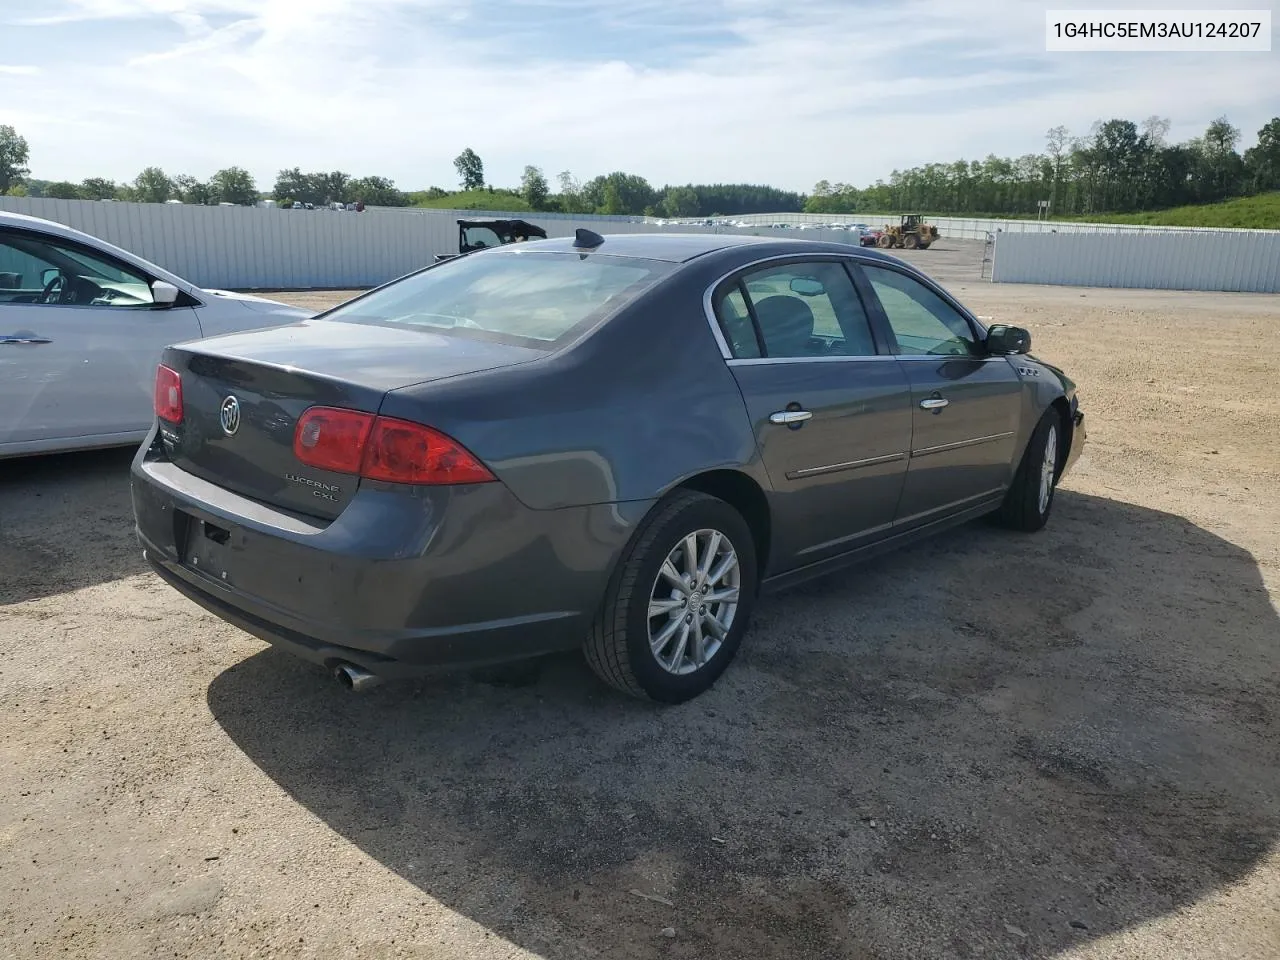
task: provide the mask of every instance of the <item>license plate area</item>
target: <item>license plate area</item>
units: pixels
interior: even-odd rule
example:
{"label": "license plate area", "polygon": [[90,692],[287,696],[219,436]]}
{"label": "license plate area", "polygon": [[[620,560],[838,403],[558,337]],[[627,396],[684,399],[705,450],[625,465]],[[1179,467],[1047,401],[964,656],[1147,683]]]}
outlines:
{"label": "license plate area", "polygon": [[212,578],[228,581],[233,535],[229,527],[177,510],[175,517],[175,542],[181,564]]}

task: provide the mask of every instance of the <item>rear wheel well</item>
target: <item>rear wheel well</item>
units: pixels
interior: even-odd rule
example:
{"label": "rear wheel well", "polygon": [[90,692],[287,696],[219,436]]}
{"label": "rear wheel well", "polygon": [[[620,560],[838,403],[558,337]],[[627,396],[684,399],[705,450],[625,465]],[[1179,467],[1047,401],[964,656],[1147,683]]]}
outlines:
{"label": "rear wheel well", "polygon": [[771,536],[771,517],[768,501],[761,487],[747,475],[734,470],[714,470],[689,478],[674,489],[694,490],[720,499],[732,506],[741,514],[752,532],[757,559],[757,568],[761,576],[767,574]]}

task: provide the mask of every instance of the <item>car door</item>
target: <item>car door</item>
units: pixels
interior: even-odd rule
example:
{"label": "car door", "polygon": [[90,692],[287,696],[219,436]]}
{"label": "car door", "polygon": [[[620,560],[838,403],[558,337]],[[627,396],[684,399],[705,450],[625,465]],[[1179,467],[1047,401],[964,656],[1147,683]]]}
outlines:
{"label": "car door", "polygon": [[867,313],[840,258],[774,262],[721,282],[712,301],[727,348],[729,365],[745,400],[762,460],[772,485],[774,573],[834,556],[886,532],[892,522],[905,474],[911,427],[910,392],[904,370],[872,332]]}
{"label": "car door", "polygon": [[997,496],[1009,485],[1015,463],[1022,388],[1016,373],[1006,358],[987,356],[977,328],[941,291],[894,267],[863,262],[859,268],[895,341],[897,360],[911,386],[912,430],[909,462],[896,522],[903,527],[923,524]]}
{"label": "car door", "polygon": [[0,230],[0,444],[97,439],[140,433],[151,423],[154,370],[165,345],[201,336],[194,310],[184,305],[155,309],[150,290],[151,278],[105,254],[39,231]]}

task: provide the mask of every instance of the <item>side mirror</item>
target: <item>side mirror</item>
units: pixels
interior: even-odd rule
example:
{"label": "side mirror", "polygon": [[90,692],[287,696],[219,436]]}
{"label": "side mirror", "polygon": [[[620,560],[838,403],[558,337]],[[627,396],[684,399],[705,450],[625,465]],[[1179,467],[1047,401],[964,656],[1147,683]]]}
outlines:
{"label": "side mirror", "polygon": [[1004,355],[1025,354],[1029,352],[1031,343],[1030,333],[1023,328],[1001,324],[996,324],[989,327],[986,340],[987,352],[992,355]]}
{"label": "side mirror", "polygon": [[153,301],[153,308],[160,309],[171,307],[176,301],[180,292],[178,288],[172,284],[161,280],[157,280],[152,283],[151,290]]}
{"label": "side mirror", "polygon": [[61,275],[61,271],[56,268],[47,268],[41,272],[40,277],[41,287],[47,287],[56,279]]}

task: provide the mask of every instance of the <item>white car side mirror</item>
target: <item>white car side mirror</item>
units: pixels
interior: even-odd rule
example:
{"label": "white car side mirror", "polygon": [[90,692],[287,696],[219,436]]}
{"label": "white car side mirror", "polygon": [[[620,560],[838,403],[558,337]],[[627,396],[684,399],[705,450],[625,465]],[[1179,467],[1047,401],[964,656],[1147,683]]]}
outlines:
{"label": "white car side mirror", "polygon": [[164,308],[172,306],[176,301],[180,292],[178,288],[172,284],[161,280],[157,280],[152,283],[151,289],[153,300],[153,308]]}

